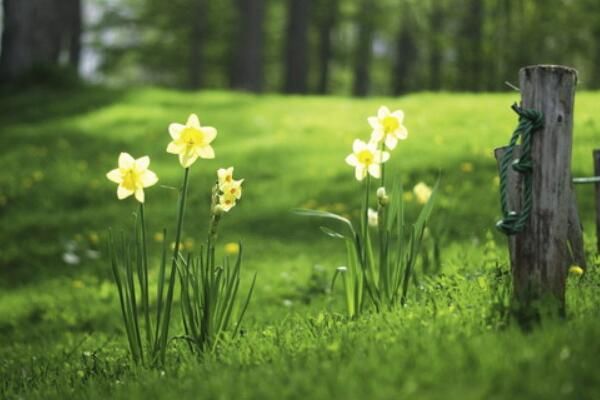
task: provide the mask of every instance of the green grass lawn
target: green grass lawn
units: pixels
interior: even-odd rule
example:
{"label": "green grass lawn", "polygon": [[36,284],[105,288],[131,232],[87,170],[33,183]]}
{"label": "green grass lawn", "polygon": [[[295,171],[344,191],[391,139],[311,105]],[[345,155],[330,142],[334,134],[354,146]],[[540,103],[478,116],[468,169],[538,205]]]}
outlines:
{"label": "green grass lawn", "polygon": [[[56,92],[42,90],[0,95],[0,217],[0,398],[262,398],[417,398],[421,399],[598,398],[600,390],[597,368],[600,351],[600,274],[597,263],[582,280],[569,278],[567,321],[548,321],[528,334],[499,318],[508,272],[505,239],[493,229],[500,212],[493,148],[506,144],[517,120],[510,108],[518,94],[421,94],[398,98],[347,99],[343,98],[260,96],[226,92],[190,93],[158,89],[115,90],[90,88]],[[216,160],[200,160],[193,166],[185,232],[188,248],[198,248],[206,234],[210,192],[217,168],[235,166],[236,177],[245,178],[243,200],[222,222],[220,250],[229,242],[244,241],[243,281],[247,287],[254,272],[258,273],[257,286],[239,338],[199,361],[189,356],[179,341],[173,341],[164,371],[138,369],[129,361],[117,297],[105,251],[106,228],[127,228],[136,209],[133,201],[116,201],[115,186],[105,178],[121,151],[152,157],[151,169],[159,175],[160,184],[147,190],[147,217],[155,255],[161,248],[153,233],[175,228],[177,190],[183,172],[175,156],[166,153],[169,122],[184,122],[190,112],[198,113],[201,123],[217,127]],[[409,137],[394,150],[387,174],[404,182],[409,214],[415,217],[419,207],[410,197],[412,186],[422,181],[432,186],[441,175],[440,195],[430,225],[441,246],[441,274],[421,275],[406,307],[393,312],[366,315],[356,321],[345,321],[341,290],[328,293],[332,273],[345,262],[343,244],[320,233],[320,223],[295,216],[290,210],[301,207],[326,209],[356,217],[362,191],[344,160],[355,137],[368,138],[370,130],[366,120],[382,104],[405,110]],[[600,147],[599,93],[582,92],[577,97],[573,159],[574,176],[592,175],[591,149]],[[578,186],[577,193],[593,265],[593,188]],[[69,251],[80,257],[77,265],[68,264],[62,259]],[[173,334],[182,332],[177,323]]]}

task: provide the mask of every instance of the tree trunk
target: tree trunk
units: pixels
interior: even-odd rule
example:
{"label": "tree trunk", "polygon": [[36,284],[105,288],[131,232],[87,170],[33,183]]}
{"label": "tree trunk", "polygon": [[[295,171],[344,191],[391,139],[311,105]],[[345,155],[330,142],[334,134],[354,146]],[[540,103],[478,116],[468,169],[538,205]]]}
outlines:
{"label": "tree trunk", "polygon": [[393,85],[393,89],[394,95],[404,94],[410,90],[410,85],[414,78],[412,74],[417,57],[418,51],[414,34],[414,24],[411,22],[410,15],[405,8],[403,21],[398,35],[396,53],[396,59],[394,68]]}
{"label": "tree trunk", "polygon": [[319,16],[318,29],[319,42],[318,46],[319,50],[319,78],[317,91],[321,94],[325,94],[328,92],[330,72],[330,62],[333,56],[332,39],[332,35],[337,21],[338,7],[338,0],[326,0],[320,2],[322,15]]}
{"label": "tree trunk", "polygon": [[483,59],[482,48],[483,9],[483,0],[469,0],[463,16],[461,25],[460,44],[458,55],[459,76],[458,81],[459,89],[464,90],[476,91],[480,89],[481,81],[482,61]]}
{"label": "tree trunk", "polygon": [[205,13],[206,7],[205,0],[194,0],[192,8],[191,25],[189,49],[190,50],[188,71],[189,75],[188,85],[189,89],[197,89],[201,87],[202,83],[203,67],[203,50],[205,27],[206,22]]}
{"label": "tree trunk", "polygon": [[62,8],[59,0],[4,0],[3,4],[4,24],[2,39],[2,54],[0,58],[0,75],[4,81],[8,81],[26,73],[35,65],[52,65],[58,63],[65,25],[68,26],[61,12]]}
{"label": "tree trunk", "polygon": [[286,33],[286,46],[284,64],[285,68],[284,77],[284,85],[283,89],[285,93],[307,93],[308,64],[308,32],[309,18],[310,0],[289,0],[288,5],[288,15]]}
{"label": "tree trunk", "polygon": [[373,0],[362,0],[359,21],[358,41],[355,54],[354,69],[353,95],[362,97],[367,95],[369,91],[370,81],[370,67],[372,56],[372,45],[374,30],[374,23],[375,13]]}
{"label": "tree trunk", "polygon": [[434,91],[439,91],[442,86],[442,54],[443,48],[441,43],[443,36],[444,14],[443,4],[442,0],[437,0],[432,3],[432,7],[430,17],[430,39],[429,76],[429,88]]}
{"label": "tree trunk", "polygon": [[263,85],[263,43],[264,39],[263,35],[264,5],[264,0],[237,0],[239,31],[238,29],[236,42],[238,45],[233,58],[234,59],[231,78],[231,84],[232,88],[258,92],[262,91]]}
{"label": "tree trunk", "polygon": [[78,71],[80,63],[81,53],[81,40],[83,28],[82,13],[82,7],[81,0],[69,0],[67,13],[68,11],[70,18],[69,31],[67,36],[68,40],[69,64],[75,71]]}

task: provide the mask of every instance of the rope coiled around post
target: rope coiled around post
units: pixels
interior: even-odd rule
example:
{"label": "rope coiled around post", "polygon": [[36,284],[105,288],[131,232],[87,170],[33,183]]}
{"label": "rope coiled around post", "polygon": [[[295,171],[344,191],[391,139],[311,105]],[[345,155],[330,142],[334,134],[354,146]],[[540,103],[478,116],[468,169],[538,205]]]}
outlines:
{"label": "rope coiled around post", "polygon": [[[496,223],[496,227],[502,232],[507,235],[513,235],[521,232],[524,228],[530,216],[533,201],[532,198],[532,178],[533,164],[531,156],[532,138],[533,133],[543,128],[544,124],[544,118],[543,113],[529,109],[524,109],[515,104],[511,107],[519,116],[518,124],[512,136],[505,152],[500,162],[500,196],[503,218]],[[522,203],[522,208],[520,212],[513,210],[509,210],[508,199],[508,175],[510,166],[523,176]],[[521,156],[513,161],[512,160],[514,149],[520,137],[521,141]]]}

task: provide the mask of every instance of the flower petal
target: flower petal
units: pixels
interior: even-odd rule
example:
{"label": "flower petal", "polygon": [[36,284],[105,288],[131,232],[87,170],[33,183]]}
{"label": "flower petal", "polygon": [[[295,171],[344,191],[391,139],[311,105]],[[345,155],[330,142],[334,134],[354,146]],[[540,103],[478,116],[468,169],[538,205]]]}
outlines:
{"label": "flower petal", "polygon": [[188,118],[186,124],[187,127],[192,127],[198,129],[201,127],[200,122],[197,115],[194,113],[192,113]]}
{"label": "flower petal", "polygon": [[196,149],[196,153],[202,158],[207,159],[214,159],[215,157],[215,153],[213,148],[209,145],[208,145]]}
{"label": "flower petal", "polygon": [[144,191],[144,190],[140,188],[135,191],[135,197],[140,203],[144,203],[145,198]]}
{"label": "flower petal", "polygon": [[118,163],[119,168],[124,169],[130,169],[133,165],[135,163],[135,159],[129,154],[125,152],[121,152],[119,156]]}
{"label": "flower petal", "polygon": [[120,169],[113,169],[106,174],[106,176],[109,180],[118,184],[120,184],[123,180],[122,173],[121,175]]}
{"label": "flower petal", "polygon": [[386,106],[382,106],[378,109],[377,116],[379,119],[383,119],[384,118],[390,114],[390,110]]}
{"label": "flower petal", "polygon": [[367,145],[366,143],[359,139],[355,139],[353,143],[353,151],[354,153],[358,153],[366,147]]}
{"label": "flower petal", "polygon": [[355,177],[358,181],[362,181],[366,176],[366,171],[363,166],[360,165],[356,167],[355,172]]}
{"label": "flower petal", "polygon": [[197,160],[198,156],[196,152],[190,152],[184,151],[179,154],[179,160],[182,167],[187,168],[189,167]]}
{"label": "flower petal", "polygon": [[185,126],[179,123],[171,123],[168,128],[169,133],[171,137],[175,140],[179,139],[181,133]]}
{"label": "flower petal", "polygon": [[117,189],[117,196],[119,200],[121,200],[126,198],[130,196],[134,193],[134,191],[126,188],[121,185],[119,185]]}
{"label": "flower petal", "polygon": [[388,149],[392,150],[396,147],[398,140],[395,136],[391,135],[387,135],[385,139],[385,144]]}
{"label": "flower petal", "polygon": [[213,141],[217,135],[217,131],[216,128],[212,127],[202,127],[201,129],[204,134],[204,139],[207,144]]}
{"label": "flower petal", "polygon": [[167,148],[166,151],[171,154],[178,154],[182,153],[185,149],[185,146],[183,145],[178,144],[174,141],[173,141],[169,143]]}
{"label": "flower petal", "polygon": [[358,165],[358,160],[355,154],[353,153],[346,157],[345,162],[349,165],[354,167]]}
{"label": "flower petal", "polygon": [[401,110],[397,110],[390,114],[393,116],[397,118],[399,123],[402,124],[402,123],[404,119],[404,112]]}
{"label": "flower petal", "polygon": [[150,162],[150,158],[147,156],[143,156],[143,157],[137,159],[135,162],[140,171],[147,170],[149,166]]}
{"label": "flower petal", "polygon": [[368,171],[370,175],[376,178],[380,178],[381,174],[381,169],[380,164],[372,164],[368,166]]}
{"label": "flower petal", "polygon": [[380,123],[378,118],[374,116],[370,117],[367,118],[369,124],[373,129],[377,129],[380,127]]}
{"label": "flower petal", "polygon": [[402,126],[396,131],[396,134],[397,138],[401,140],[405,140],[407,138],[408,134],[406,127]]}
{"label": "flower petal", "polygon": [[383,131],[379,128],[374,130],[373,131],[371,137],[370,142],[379,142],[383,139],[384,135]]}
{"label": "flower petal", "polygon": [[390,158],[390,153],[385,151],[381,151],[379,157],[380,163],[383,163],[389,160]]}
{"label": "flower petal", "polygon": [[146,169],[140,178],[140,179],[144,188],[149,187],[157,183],[158,182],[158,178],[156,174],[152,171]]}

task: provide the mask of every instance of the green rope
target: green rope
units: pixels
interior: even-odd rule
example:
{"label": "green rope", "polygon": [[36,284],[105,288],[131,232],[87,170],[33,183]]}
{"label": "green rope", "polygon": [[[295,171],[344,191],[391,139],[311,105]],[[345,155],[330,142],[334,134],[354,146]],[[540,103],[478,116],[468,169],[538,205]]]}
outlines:
{"label": "green rope", "polygon": [[[543,129],[543,113],[533,110],[520,108],[516,103],[511,107],[519,116],[519,120],[518,125],[513,134],[507,149],[500,162],[500,195],[503,218],[496,223],[496,227],[502,232],[507,235],[513,235],[521,232],[524,228],[529,218],[532,207],[532,177],[533,163],[531,158],[532,136],[534,132]],[[508,175],[510,166],[514,170],[523,175],[523,179],[522,208],[520,212],[509,210],[508,199]],[[512,161],[514,148],[517,144],[520,137],[521,139],[521,157]]]}

